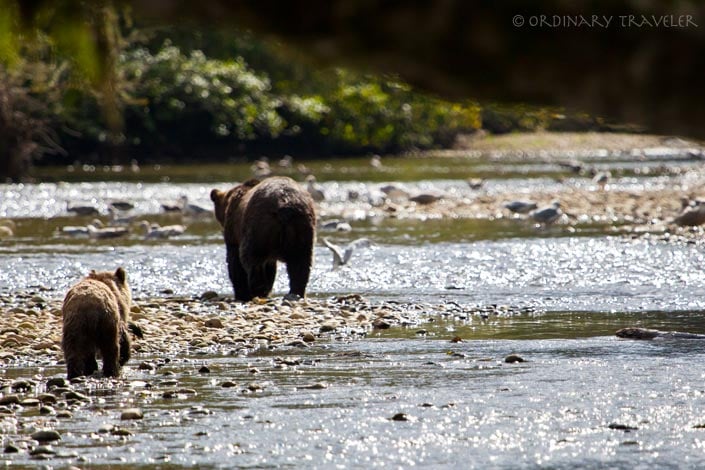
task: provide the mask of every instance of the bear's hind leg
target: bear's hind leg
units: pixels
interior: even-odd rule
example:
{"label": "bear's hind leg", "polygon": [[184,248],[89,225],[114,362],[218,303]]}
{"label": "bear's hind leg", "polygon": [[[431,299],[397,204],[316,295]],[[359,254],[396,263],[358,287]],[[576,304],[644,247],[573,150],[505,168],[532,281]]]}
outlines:
{"label": "bear's hind leg", "polygon": [[83,375],[89,376],[98,370],[98,365],[95,357],[95,353],[92,353],[88,355],[88,354],[84,356],[83,361],[84,366],[83,367]]}
{"label": "bear's hind leg", "polygon": [[[90,357],[83,355],[77,356],[66,356],[65,360],[67,369],[67,377],[69,380],[77,377],[93,374],[91,373],[97,369],[97,364],[94,357]],[[93,364],[95,364],[95,369],[90,369]],[[93,363],[89,362],[92,358]]]}
{"label": "bear's hind leg", "polygon": [[258,265],[250,271],[249,278],[249,285],[252,296],[264,298],[268,296],[272,289],[275,279],[277,266],[276,261],[269,261],[262,264]]}
{"label": "bear's hind leg", "polygon": [[99,336],[98,341],[98,346],[101,352],[103,363],[103,377],[118,377],[120,372],[120,365],[119,361],[120,351],[119,344],[121,339],[117,324],[112,324],[106,327]]}
{"label": "bear's hind leg", "polygon": [[251,300],[253,297],[249,289],[248,278],[247,274],[241,262],[239,252],[239,246],[234,244],[226,244],[226,253],[229,276],[234,290],[234,295],[236,300],[247,301]]}
{"label": "bear's hind leg", "polygon": [[305,295],[306,287],[309,279],[311,266],[311,257],[305,255],[297,256],[295,257],[290,257],[286,262],[290,290],[288,295],[296,295],[303,298]]}
{"label": "bear's hind leg", "polygon": [[129,336],[128,329],[124,324],[120,329],[119,359],[120,366],[125,365],[129,360],[131,356],[131,344]]}

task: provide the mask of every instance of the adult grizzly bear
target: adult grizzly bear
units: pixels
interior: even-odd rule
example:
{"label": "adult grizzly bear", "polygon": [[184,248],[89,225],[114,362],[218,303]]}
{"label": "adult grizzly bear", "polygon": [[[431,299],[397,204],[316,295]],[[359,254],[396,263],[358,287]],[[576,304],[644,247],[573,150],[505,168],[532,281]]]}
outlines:
{"label": "adult grizzly bear", "polygon": [[89,275],[70,288],[64,300],[62,309],[63,319],[63,332],[62,343],[69,379],[83,375],[90,375],[97,370],[96,352],[100,351],[103,362],[103,376],[108,377],[118,377],[121,368],[130,358],[130,341],[128,333],[128,325],[131,302],[131,295],[124,270],[121,266],[114,272],[101,272],[91,271]]}
{"label": "adult grizzly bear", "polygon": [[289,296],[304,296],[310,273],[315,235],[315,214],[313,201],[308,193],[289,177],[274,177],[261,181],[253,179],[234,187],[228,191],[212,190],[211,198],[214,203],[216,220],[223,226],[229,276],[234,288],[236,300],[248,301],[255,297],[266,297],[271,291],[275,278],[278,260],[286,263],[289,280]]}

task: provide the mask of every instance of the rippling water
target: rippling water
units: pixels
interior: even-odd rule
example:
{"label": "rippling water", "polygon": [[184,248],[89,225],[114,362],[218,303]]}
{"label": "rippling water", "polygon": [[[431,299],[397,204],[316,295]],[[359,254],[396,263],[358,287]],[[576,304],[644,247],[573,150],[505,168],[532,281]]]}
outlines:
{"label": "rippling water", "polygon": [[[570,233],[560,226],[540,231],[514,220],[352,220],[352,233],[320,233],[308,294],[318,298],[357,292],[374,301],[418,302],[430,306],[451,302],[469,306],[498,305],[529,307],[531,312],[510,317],[453,319],[431,315],[424,325],[373,332],[366,338],[325,342],[304,350],[259,351],[243,356],[182,356],[153,373],[127,368],[128,389],[92,396],[93,406],[77,410],[74,418],[51,423],[63,436],[57,447],[75,457],[54,457],[50,464],[162,468],[170,466],[360,468],[379,467],[488,468],[701,468],[705,463],[705,421],[702,417],[705,343],[701,341],[633,341],[616,339],[613,331],[631,325],[705,333],[705,246],[612,236],[608,226],[580,226]],[[18,237],[0,241],[0,294],[32,290],[57,299],[91,269],[127,268],[137,302],[170,289],[175,295],[196,296],[208,290],[231,294],[220,229],[211,217],[188,221],[187,235],[167,241],[146,241],[138,234],[119,241],[94,241],[56,236],[60,226],[89,222],[66,214],[66,202],[94,204],[104,216],[111,200],[126,200],[135,204],[134,215],[165,224],[182,221],[160,214],[160,205],[186,194],[191,202],[210,208],[209,190],[228,183],[110,183],[0,184],[0,217],[16,218]],[[495,175],[482,189],[495,194],[510,191],[560,192],[566,185],[593,185],[588,178],[569,178],[560,183],[536,165],[525,171],[541,173],[521,179],[521,167],[514,166],[512,181]],[[613,185],[631,189],[668,187],[690,181],[693,162],[687,162],[677,176],[618,176]],[[328,205],[343,204],[351,190],[373,201],[384,182],[324,181]],[[400,185],[409,191],[441,191],[465,198],[474,194],[463,179],[408,181]],[[333,270],[331,253],[319,242],[324,237],[343,245],[361,236],[371,239],[372,247],[356,249],[349,264]],[[62,367],[12,368],[1,371],[4,377],[64,374]],[[119,408],[141,406],[146,418],[134,424],[119,423]],[[95,433],[102,424],[126,425],[133,435],[126,439]],[[174,384],[197,391],[174,400],[161,397]],[[287,275],[280,266],[274,296],[287,293]],[[5,460],[30,467],[35,463],[26,453]],[[502,359],[511,352],[521,355],[527,362],[506,365]],[[296,366],[280,367],[279,355],[296,355]],[[212,369],[210,375],[196,372],[204,362]],[[233,388],[222,388],[224,379],[237,383]],[[450,343],[452,336],[461,336],[465,342]],[[392,420],[399,413],[405,413],[406,421]]]}
{"label": "rippling water", "polygon": [[[381,242],[355,251],[349,265],[333,270],[331,253],[323,246],[316,247],[314,268],[309,286],[310,295],[319,297],[351,292],[360,293],[373,299],[391,299],[403,301],[453,301],[480,305],[501,304],[536,307],[549,310],[600,311],[681,310],[705,309],[705,251],[702,247],[609,237],[577,237],[573,238],[550,238],[486,240],[469,243],[430,243],[392,245]],[[218,235],[192,245],[184,244],[113,246],[103,244],[61,245],[0,247],[0,253],[5,269],[0,270],[0,292],[42,286],[60,294],[91,269],[112,269],[120,264],[128,270],[136,297],[157,296],[163,289],[171,289],[178,295],[199,295],[208,289],[230,295],[231,290],[225,266],[225,251]],[[285,269],[281,264],[275,287],[275,295],[284,295],[288,288]]]}
{"label": "rippling water", "polygon": [[[130,394],[105,394],[93,405],[105,411],[78,410],[72,419],[58,422],[63,437],[60,447],[65,454],[77,453],[85,464],[105,464],[157,468],[163,465],[234,468],[308,467],[313,468],[404,468],[415,466],[438,468],[701,468],[705,463],[702,406],[705,400],[702,384],[705,374],[699,365],[705,358],[705,343],[698,341],[637,342],[601,336],[582,339],[542,340],[478,340],[455,344],[435,339],[397,339],[383,336],[350,343],[337,343],[299,353],[286,361],[300,364],[282,369],[273,353],[259,352],[244,358],[194,358],[174,361],[153,375],[138,371],[129,372],[137,388]],[[137,404],[146,416],[134,425],[119,421],[119,408]],[[103,425],[119,425],[134,434],[128,440],[95,433]],[[175,387],[191,387],[197,394],[164,400],[162,390]],[[510,352],[520,354],[527,362],[507,364],[501,359]],[[200,375],[196,370],[206,361],[212,373]],[[224,380],[237,384],[223,389]]]}

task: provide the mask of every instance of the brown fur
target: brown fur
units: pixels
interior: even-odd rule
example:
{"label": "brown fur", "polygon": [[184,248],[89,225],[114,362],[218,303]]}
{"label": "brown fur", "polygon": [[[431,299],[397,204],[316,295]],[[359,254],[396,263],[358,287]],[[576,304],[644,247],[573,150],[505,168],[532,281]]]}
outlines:
{"label": "brown fur", "polygon": [[290,294],[304,297],[310,273],[315,235],[315,214],[313,201],[308,193],[289,177],[274,177],[262,181],[250,180],[227,191],[212,190],[211,198],[214,203],[216,218],[224,229],[228,268],[236,299],[248,301],[255,297],[266,297],[271,291],[275,278],[277,260],[286,263],[289,277]]}
{"label": "brown fur", "polygon": [[90,375],[97,370],[96,353],[100,351],[103,362],[103,373],[105,377],[119,377],[121,367],[129,360],[131,347],[128,331],[128,326],[131,302],[131,295],[124,268],[119,268],[114,272],[93,272],[69,289],[64,300],[62,309],[63,319],[63,329],[62,346],[67,367],[68,379],[83,375]]}

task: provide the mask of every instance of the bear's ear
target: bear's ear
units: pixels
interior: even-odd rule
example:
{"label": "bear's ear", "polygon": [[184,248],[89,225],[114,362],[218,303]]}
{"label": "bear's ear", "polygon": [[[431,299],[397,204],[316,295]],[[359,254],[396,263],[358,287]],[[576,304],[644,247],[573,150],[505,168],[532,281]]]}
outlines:
{"label": "bear's ear", "polygon": [[223,199],[224,192],[217,189],[213,189],[210,194],[210,197],[213,202],[218,202]]}
{"label": "bear's ear", "polygon": [[125,270],[121,267],[120,267],[115,271],[115,275],[118,280],[119,280],[121,284],[125,284],[126,280],[126,274]]}

